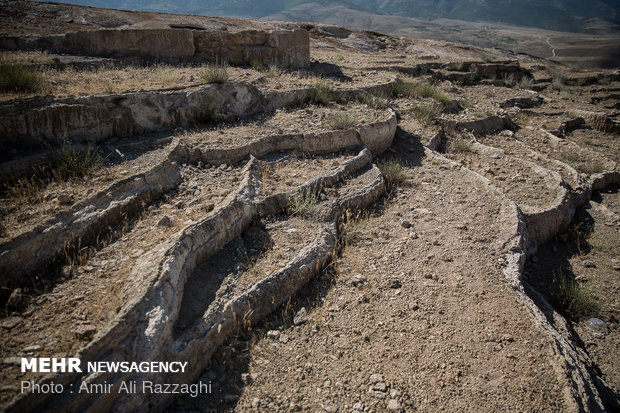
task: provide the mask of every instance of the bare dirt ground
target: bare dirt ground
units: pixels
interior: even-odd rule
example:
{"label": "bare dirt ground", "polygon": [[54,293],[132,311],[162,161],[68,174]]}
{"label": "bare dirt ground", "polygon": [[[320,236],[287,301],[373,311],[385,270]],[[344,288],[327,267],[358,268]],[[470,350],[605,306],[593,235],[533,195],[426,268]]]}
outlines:
{"label": "bare dirt ground", "polygon": [[[102,163],[80,178],[6,182],[1,196],[0,258],[21,234],[38,235],[64,219],[79,203],[167,162],[179,176],[168,191],[131,206],[84,244],[69,245],[65,254],[33,272],[27,284],[4,291],[0,341],[0,406],[10,409],[19,391],[19,379],[42,379],[46,375],[24,376],[19,370],[20,357],[70,357],[102,337],[110,326],[127,319],[125,310],[148,287],[136,269],[150,264],[165,268],[154,259],[182,242],[199,242],[191,230],[218,218],[240,199],[259,211],[242,229],[197,262],[184,284],[179,284],[178,315],[166,321],[168,336],[157,339],[176,345],[224,307],[228,301],[256,291],[309,248],[333,216],[335,204],[355,197],[361,188],[374,188],[376,164],[387,187],[367,208],[342,212],[337,221],[337,243],[330,258],[301,291],[294,291],[272,313],[253,323],[246,320],[224,337],[211,357],[194,356],[201,367],[187,382],[211,381],[213,392],[196,397],[177,396],[141,406],[167,411],[545,411],[592,411],[617,408],[620,385],[618,373],[619,343],[620,202],[617,183],[592,191],[592,183],[617,180],[620,146],[615,125],[620,80],[608,71],[575,72],[547,61],[522,61],[520,67],[531,72],[531,82],[518,88],[504,75],[506,55],[434,41],[415,41],[362,32],[343,39],[314,29],[311,53],[314,63],[306,70],[229,67],[229,82],[248,82],[265,93],[316,87],[320,79],[336,91],[393,83],[393,94],[317,104],[306,102],[249,119],[223,120],[104,142],[96,150]],[[3,104],[35,104],[73,95],[106,95],[198,87],[204,67],[121,63],[84,70],[73,67],[49,68],[56,58],[67,62],[75,57],[2,52],[3,61],[39,66],[47,86],[39,92],[0,94]],[[366,127],[386,119],[394,109],[399,125],[390,147],[336,182],[292,198],[289,192],[365,159],[360,147],[343,149],[335,134],[332,150],[312,154],[297,150],[278,150],[255,159],[223,163],[177,156],[178,149],[243,147],[268,135],[283,139],[292,134],[312,134]],[[58,33],[78,28],[113,27],[153,20],[190,22],[195,17],[155,15],[46,5],[36,17],[19,8],[2,14],[3,34],[23,35],[34,20],[42,33]],[[498,64],[498,77],[478,79],[470,85],[447,79],[455,63]],[[554,211],[557,194],[566,190],[571,207],[564,211],[563,225],[551,220],[525,228],[523,218]],[[514,245],[514,239],[549,227],[553,228],[551,239],[540,245]],[[507,274],[516,253],[527,254],[521,290]],[[237,29],[249,24],[241,20],[196,17],[200,24]],[[571,368],[596,379],[599,401],[567,371]],[[286,206],[273,213],[260,202],[287,193]],[[583,323],[594,315],[604,321],[607,331],[597,335]],[[578,363],[567,357],[560,341],[580,355]],[[98,23],[77,23],[79,14]],[[259,182],[251,192],[244,186],[253,179]],[[120,194],[101,209],[122,202]],[[576,108],[586,112],[582,121],[573,113]],[[140,336],[141,319],[132,334]],[[551,328],[539,320],[545,313]],[[253,22],[257,29],[272,23]],[[133,197],[137,187],[121,196]]]}

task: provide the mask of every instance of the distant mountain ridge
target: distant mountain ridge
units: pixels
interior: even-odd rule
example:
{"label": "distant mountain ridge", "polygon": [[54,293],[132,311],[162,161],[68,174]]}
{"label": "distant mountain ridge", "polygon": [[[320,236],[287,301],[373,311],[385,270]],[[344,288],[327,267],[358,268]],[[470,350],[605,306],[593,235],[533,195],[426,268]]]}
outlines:
{"label": "distant mountain ridge", "polygon": [[436,0],[350,0],[346,1],[330,0],[140,0],[57,0],[66,3],[100,7],[149,11],[246,17],[259,18],[287,11],[305,3],[314,3],[320,5],[331,6],[338,4],[352,10],[363,10],[379,14],[418,18],[428,20],[443,18],[471,21],[484,21],[570,32],[588,32],[589,23],[588,19],[601,19],[620,25],[620,0]]}

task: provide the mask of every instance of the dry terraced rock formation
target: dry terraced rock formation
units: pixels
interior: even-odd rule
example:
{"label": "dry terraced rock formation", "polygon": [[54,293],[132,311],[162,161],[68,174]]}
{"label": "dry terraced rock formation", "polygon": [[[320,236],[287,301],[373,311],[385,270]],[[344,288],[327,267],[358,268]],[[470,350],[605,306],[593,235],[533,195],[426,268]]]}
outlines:
{"label": "dry terraced rock formation", "polygon": [[[125,12],[28,2],[3,5],[3,70],[14,66],[33,76],[36,86],[6,88],[0,96],[1,181],[0,283],[3,308],[0,402],[5,411],[205,411],[209,409],[283,411],[505,411],[611,411],[618,408],[618,287],[620,214],[617,74],[573,72],[540,59],[516,61],[495,51],[323,26]],[[183,374],[115,373],[21,374],[20,357],[77,357],[85,361],[184,361],[190,366]],[[211,382],[213,392],[197,397],[142,393],[20,394],[20,380],[71,385],[141,381],[188,383]],[[242,46],[198,53],[200,40],[229,34]],[[165,38],[171,50],[194,50],[175,57],[144,52],[144,41],[163,53],[154,41]],[[267,44],[282,44],[304,56],[287,65]],[[591,332],[583,322],[593,314],[606,321],[607,332]],[[292,44],[273,40],[274,33],[294,33]],[[237,66],[205,63],[222,58]]]}

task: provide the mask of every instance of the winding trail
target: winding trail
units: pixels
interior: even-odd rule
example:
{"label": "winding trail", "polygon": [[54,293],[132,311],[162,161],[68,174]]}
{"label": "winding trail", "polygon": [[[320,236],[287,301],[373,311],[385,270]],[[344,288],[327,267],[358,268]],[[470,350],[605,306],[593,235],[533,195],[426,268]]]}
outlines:
{"label": "winding trail", "polygon": [[550,37],[547,37],[546,40],[546,42],[551,49],[552,53],[552,57],[556,58],[556,51],[557,47],[554,47],[550,42]]}

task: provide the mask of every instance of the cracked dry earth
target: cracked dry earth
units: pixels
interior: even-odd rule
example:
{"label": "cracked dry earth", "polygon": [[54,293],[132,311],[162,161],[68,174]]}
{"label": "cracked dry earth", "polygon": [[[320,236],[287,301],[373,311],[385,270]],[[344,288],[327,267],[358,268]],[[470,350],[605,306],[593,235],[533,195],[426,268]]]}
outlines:
{"label": "cracked dry earth", "polygon": [[[489,51],[436,42],[419,42],[354,31],[342,39],[317,26],[311,29],[312,57],[332,70],[288,71],[267,81],[254,81],[261,73],[248,67],[234,68],[233,86],[249,81],[261,97],[252,117],[202,125],[180,124],[138,136],[108,137],[97,142],[104,165],[82,179],[45,182],[26,191],[9,183],[2,197],[1,267],[3,294],[0,403],[8,411],[100,410],[219,411],[612,411],[618,407],[620,237],[617,96],[620,79],[613,73],[576,73],[535,58],[487,63]],[[183,375],[57,375],[51,379],[67,384],[152,380],[158,382],[212,382],[212,393],[198,396],[116,395],[20,395],[16,383],[23,378],[47,382],[51,376],[19,373],[21,356],[54,357],[78,356],[84,360],[140,361],[147,360],[189,361],[190,369]],[[307,87],[322,77],[344,96],[321,106],[309,101]],[[433,96],[407,92],[402,82],[427,84],[452,100],[441,105]],[[562,293],[560,278],[576,288],[590,305],[576,308]],[[503,84],[508,73],[531,77],[530,90],[516,90]],[[38,159],[39,151],[3,153],[6,164],[22,159]],[[583,323],[595,314],[606,323],[606,333],[597,335]],[[23,95],[23,101],[44,112],[52,100]],[[377,108],[362,98],[371,91],[383,95]],[[353,121],[337,126],[329,120],[347,113]],[[431,119],[419,115],[428,107],[441,108]],[[305,96],[288,102],[277,93]],[[561,88],[551,77],[562,71]]]}

